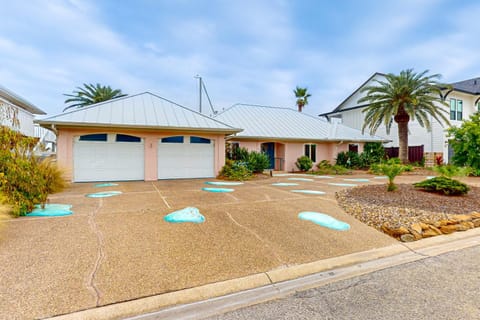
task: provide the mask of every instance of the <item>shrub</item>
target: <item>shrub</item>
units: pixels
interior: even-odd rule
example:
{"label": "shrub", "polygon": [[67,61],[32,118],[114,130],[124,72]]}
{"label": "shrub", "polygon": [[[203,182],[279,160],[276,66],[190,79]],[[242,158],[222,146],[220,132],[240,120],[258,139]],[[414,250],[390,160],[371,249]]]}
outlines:
{"label": "shrub", "polygon": [[451,178],[455,176],[466,176],[470,175],[473,171],[472,168],[468,167],[458,167],[454,165],[450,164],[446,165],[438,165],[433,167],[433,170],[442,176],[449,178]]}
{"label": "shrub", "polygon": [[304,171],[308,171],[313,167],[313,163],[311,159],[309,157],[305,156],[302,156],[298,158],[295,164],[298,168],[299,170]]}
{"label": "shrub", "polygon": [[333,173],[338,174],[336,175],[341,175],[345,174],[349,172],[349,169],[343,166],[339,165],[335,165],[333,166],[332,167]]}
{"label": "shrub", "polygon": [[331,165],[329,161],[327,160],[323,160],[317,164],[317,170],[311,173],[314,174],[318,175],[329,174],[335,174],[340,175],[348,173],[349,169],[339,165]]}
{"label": "shrub", "polygon": [[6,202],[12,206],[12,212],[15,216],[24,215],[32,210],[36,204],[41,204],[43,207],[47,200],[48,194],[61,191],[65,186],[65,182],[62,176],[62,172],[49,160],[39,161],[33,154],[33,149],[35,145],[35,141],[33,138],[25,137],[14,131],[3,126],[0,130],[0,191],[6,198]]}
{"label": "shrub", "polygon": [[376,163],[380,163],[385,157],[385,150],[381,142],[366,142],[364,145],[363,151],[361,155],[360,155],[363,160],[364,164],[364,166],[369,166],[372,164]]}
{"label": "shrub", "polygon": [[6,199],[0,192],[0,242],[1,240],[1,236],[2,236],[1,232],[4,225],[4,220],[7,220],[9,217],[9,215],[11,212],[12,211],[10,206],[5,203]]}
{"label": "shrub", "polygon": [[240,161],[226,160],[226,163],[222,168],[220,172],[219,177],[229,180],[238,180],[242,181],[250,179],[252,177],[252,173],[248,168],[246,163]]}
{"label": "shrub", "polygon": [[270,166],[270,161],[268,156],[266,153],[253,151],[249,153],[248,154],[247,161],[247,165],[250,171],[254,173],[260,173],[269,168]]}
{"label": "shrub", "polygon": [[414,183],[414,187],[417,188],[422,189],[428,192],[432,192],[447,195],[462,195],[467,194],[470,189],[467,185],[457,180],[442,176],[429,179],[416,183]]}
{"label": "shrub", "polygon": [[397,187],[394,183],[394,181],[395,177],[399,175],[404,171],[405,171],[405,166],[396,163],[396,160],[390,159],[393,161],[387,161],[387,163],[379,164],[372,166],[371,170],[376,174],[382,174],[388,177],[387,191],[393,191],[397,189]]}
{"label": "shrub", "polygon": [[348,152],[341,152],[337,154],[336,165],[340,165],[347,168],[359,168],[360,166],[360,157],[357,152],[350,151],[346,151]]}
{"label": "shrub", "polygon": [[241,148],[236,148],[232,153],[232,160],[235,160],[247,162],[248,160],[249,153],[247,149],[243,147]]}

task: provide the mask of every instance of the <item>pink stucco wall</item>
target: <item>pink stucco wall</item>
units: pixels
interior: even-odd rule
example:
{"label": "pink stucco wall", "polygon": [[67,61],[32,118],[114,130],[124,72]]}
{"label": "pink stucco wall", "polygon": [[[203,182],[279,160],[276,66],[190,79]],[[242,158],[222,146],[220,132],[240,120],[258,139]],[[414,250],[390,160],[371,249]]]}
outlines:
{"label": "pink stucco wall", "polygon": [[73,175],[73,145],[75,137],[82,135],[96,133],[116,133],[132,135],[143,138],[145,149],[144,159],[145,181],[153,181],[158,179],[157,156],[158,142],[160,138],[171,136],[186,135],[192,135],[214,140],[214,173],[217,175],[225,163],[225,134],[208,134],[196,132],[163,131],[159,132],[155,131],[112,130],[100,129],[81,129],[59,128],[57,136],[57,162],[61,168],[65,170],[66,178],[72,181]]}
{"label": "pink stucco wall", "polygon": [[[295,163],[299,157],[304,155],[304,144],[316,144],[316,163],[317,163],[323,160],[327,160],[334,165],[337,154],[343,151],[348,151],[349,142],[276,142],[275,151],[275,157],[284,157],[284,171],[294,171],[298,170]],[[240,147],[244,147],[251,151],[261,151],[261,143],[272,142],[270,141],[233,140],[229,142],[238,142]],[[362,152],[363,148],[363,143],[359,143],[359,152]]]}

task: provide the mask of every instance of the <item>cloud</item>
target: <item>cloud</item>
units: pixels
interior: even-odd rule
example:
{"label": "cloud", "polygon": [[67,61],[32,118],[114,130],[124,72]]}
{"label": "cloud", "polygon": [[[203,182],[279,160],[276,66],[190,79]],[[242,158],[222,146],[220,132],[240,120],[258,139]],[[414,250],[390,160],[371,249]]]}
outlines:
{"label": "cloud", "polygon": [[313,96],[304,112],[315,114],[330,111],[375,72],[395,72],[412,67],[420,71],[427,68],[444,75],[444,80],[462,80],[478,73],[478,45],[475,41],[476,18],[480,13],[479,7],[475,2],[451,7],[450,2],[432,0],[420,2],[410,0],[397,3],[372,1],[363,2],[347,1],[340,4],[320,4],[316,2],[262,1],[225,2],[214,1],[205,6],[200,2],[139,2],[135,4],[72,0],[28,1],[13,1],[5,3],[2,8],[11,18],[2,20],[0,35],[0,75],[3,85],[20,94],[51,114],[63,110],[63,93],[68,93],[85,82],[97,82],[119,88],[130,94],[151,91],[189,107],[196,107],[198,99],[196,73],[202,76],[215,106],[222,108],[241,102],[294,107],[295,101],[292,91],[296,85],[308,87]]}

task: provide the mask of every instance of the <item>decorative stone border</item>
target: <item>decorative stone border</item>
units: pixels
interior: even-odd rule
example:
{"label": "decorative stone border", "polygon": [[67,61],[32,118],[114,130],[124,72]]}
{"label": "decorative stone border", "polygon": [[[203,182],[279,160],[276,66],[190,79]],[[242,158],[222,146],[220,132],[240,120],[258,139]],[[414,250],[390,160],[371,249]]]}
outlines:
{"label": "decorative stone border", "polygon": [[395,227],[386,222],[381,226],[381,230],[385,233],[404,242],[409,242],[443,234],[448,234],[459,231],[465,231],[473,228],[480,227],[480,212],[473,212],[469,214],[447,214],[447,219],[443,219],[436,221],[422,221],[413,223],[408,226]]}

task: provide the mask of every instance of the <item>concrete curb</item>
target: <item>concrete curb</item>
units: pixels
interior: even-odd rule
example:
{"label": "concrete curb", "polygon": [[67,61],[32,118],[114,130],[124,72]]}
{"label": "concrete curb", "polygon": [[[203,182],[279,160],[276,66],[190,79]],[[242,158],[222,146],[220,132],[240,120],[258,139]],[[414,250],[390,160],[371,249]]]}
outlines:
{"label": "concrete curb", "polygon": [[[253,299],[261,301],[288,294],[293,290],[306,289],[326,283],[340,280],[382,269],[474,246],[480,244],[480,227],[472,230],[433,237],[410,243],[399,243],[394,245],[322,260],[310,263],[273,270],[240,278],[215,283],[139,299],[81,311],[69,314],[48,318],[54,320],[93,320],[116,319],[157,311],[163,308],[171,307],[209,299],[216,298],[245,291],[264,288],[263,293],[258,291],[244,303],[234,308],[252,304]],[[328,280],[322,272],[338,269],[338,272],[330,272],[332,279]],[[315,280],[316,274],[322,279]],[[177,314],[174,318],[180,318],[176,310]],[[383,260],[380,264],[374,262]],[[355,265],[359,268],[350,268]]]}

